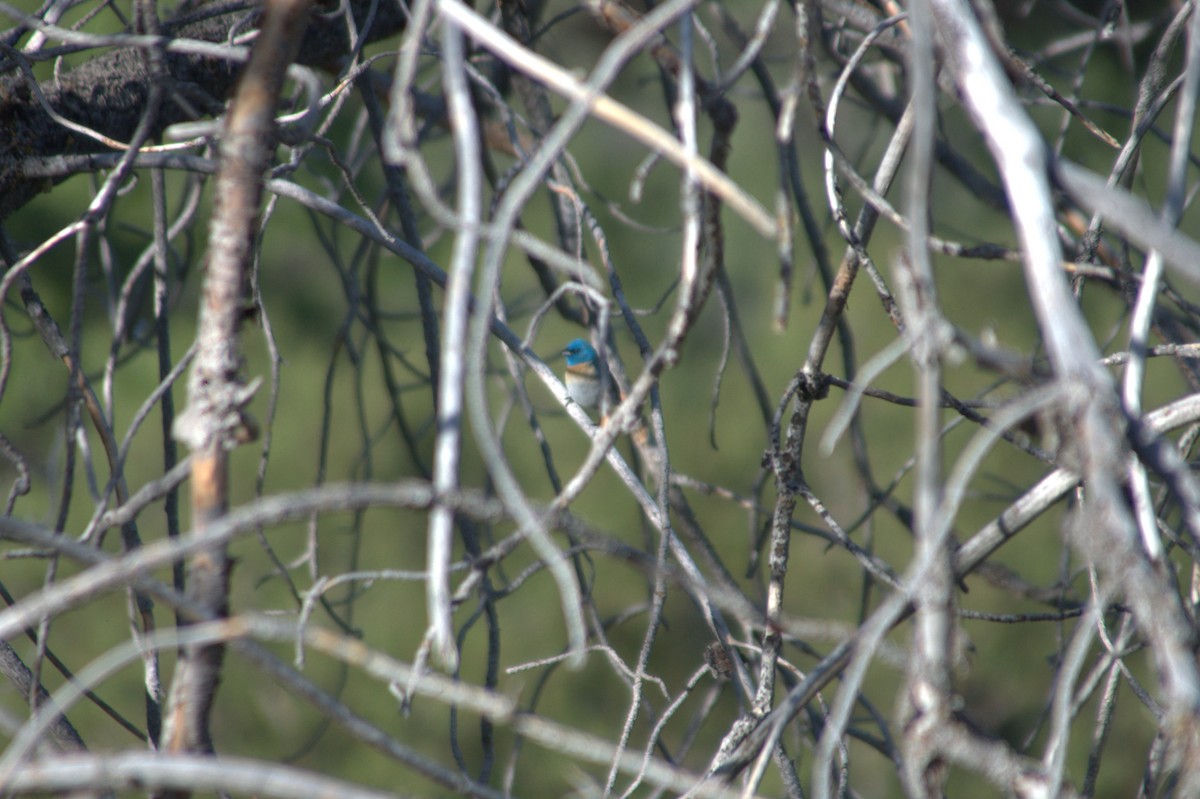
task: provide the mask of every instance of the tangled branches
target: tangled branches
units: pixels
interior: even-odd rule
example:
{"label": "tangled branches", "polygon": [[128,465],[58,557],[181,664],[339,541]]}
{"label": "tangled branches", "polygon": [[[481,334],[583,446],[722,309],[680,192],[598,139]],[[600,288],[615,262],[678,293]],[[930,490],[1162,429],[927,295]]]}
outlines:
{"label": "tangled branches", "polygon": [[[263,795],[686,796],[976,795],[984,784],[1013,796],[1200,795],[1200,671],[1196,664],[1200,489],[1190,467],[1200,418],[1192,139],[1200,71],[1200,19],[1191,2],[1134,10],[1110,1],[1096,18],[1064,2],[1005,9],[940,0],[731,4],[674,0],[641,8],[607,0],[474,6],[455,0],[187,4],[170,11],[140,1],[10,7],[0,58],[0,257],[0,448],[7,463],[1,669],[21,698],[4,709],[3,793],[142,790],[170,797],[205,790]],[[561,347],[576,337],[595,347],[578,374],[600,381],[599,407],[583,407],[562,383]]]}

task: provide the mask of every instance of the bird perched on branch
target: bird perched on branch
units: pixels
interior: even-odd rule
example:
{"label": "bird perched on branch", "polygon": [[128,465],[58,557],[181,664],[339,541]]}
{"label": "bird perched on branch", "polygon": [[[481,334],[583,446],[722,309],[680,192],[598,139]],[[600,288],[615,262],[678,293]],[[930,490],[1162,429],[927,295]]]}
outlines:
{"label": "bird perched on branch", "polygon": [[564,379],[568,394],[571,398],[585,408],[596,409],[600,404],[602,385],[599,357],[595,349],[585,339],[577,338],[569,343],[562,353],[566,356],[566,368]]}
{"label": "bird perched on branch", "polygon": [[[597,352],[586,339],[576,338],[564,348],[563,353],[566,357],[566,367],[563,380],[570,398],[585,408],[600,411],[603,418],[623,399],[615,383],[602,369],[606,369]],[[656,454],[652,450],[649,430],[639,412],[633,419],[626,431],[648,464],[656,462]],[[601,418],[602,423],[607,423],[607,419]],[[609,396],[604,398],[606,389]]]}

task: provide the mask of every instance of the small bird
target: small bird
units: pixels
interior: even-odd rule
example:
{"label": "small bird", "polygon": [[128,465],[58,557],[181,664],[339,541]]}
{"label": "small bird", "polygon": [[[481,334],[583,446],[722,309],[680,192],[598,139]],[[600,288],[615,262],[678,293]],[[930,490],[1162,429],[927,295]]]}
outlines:
{"label": "small bird", "polygon": [[566,368],[564,380],[569,396],[583,407],[593,409],[599,406],[602,388],[599,359],[596,350],[583,338],[576,338],[569,343],[562,353],[566,356]]}
{"label": "small bird", "polygon": [[[563,351],[566,358],[564,381],[569,397],[582,406],[593,410],[600,407],[606,384],[608,396],[606,406],[600,409],[605,415],[622,400],[614,381],[603,379],[601,370],[605,368],[593,346],[581,338],[576,338],[569,343]],[[644,450],[647,463],[657,462],[649,430],[639,413],[632,421],[628,432],[639,450]]]}

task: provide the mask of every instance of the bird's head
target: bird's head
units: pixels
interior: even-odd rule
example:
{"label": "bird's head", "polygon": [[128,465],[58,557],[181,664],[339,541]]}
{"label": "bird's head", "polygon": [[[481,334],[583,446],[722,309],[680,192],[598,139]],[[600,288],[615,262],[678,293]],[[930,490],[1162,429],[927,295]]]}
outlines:
{"label": "bird's head", "polygon": [[590,363],[595,363],[597,360],[597,354],[593,347],[585,340],[581,338],[576,338],[569,343],[563,350],[568,366],[575,366]]}

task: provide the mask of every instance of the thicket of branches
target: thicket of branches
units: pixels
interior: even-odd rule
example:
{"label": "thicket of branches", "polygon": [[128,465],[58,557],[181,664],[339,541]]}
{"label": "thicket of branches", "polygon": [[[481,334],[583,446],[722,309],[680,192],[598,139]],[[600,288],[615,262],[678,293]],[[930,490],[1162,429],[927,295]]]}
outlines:
{"label": "thicket of branches", "polygon": [[[0,663],[5,678],[0,793],[211,792],[265,796],[683,796],[1200,795],[1200,678],[1196,616],[1200,585],[1200,485],[1190,467],[1200,422],[1194,131],[1200,76],[1200,18],[1192,3],[990,4],[985,0],[573,3],[364,0],[188,3],[49,1],[37,8],[0,4],[9,25],[0,48],[0,436],[6,485]],[[567,399],[556,352],[577,335],[599,348],[615,398],[596,414]]]}

